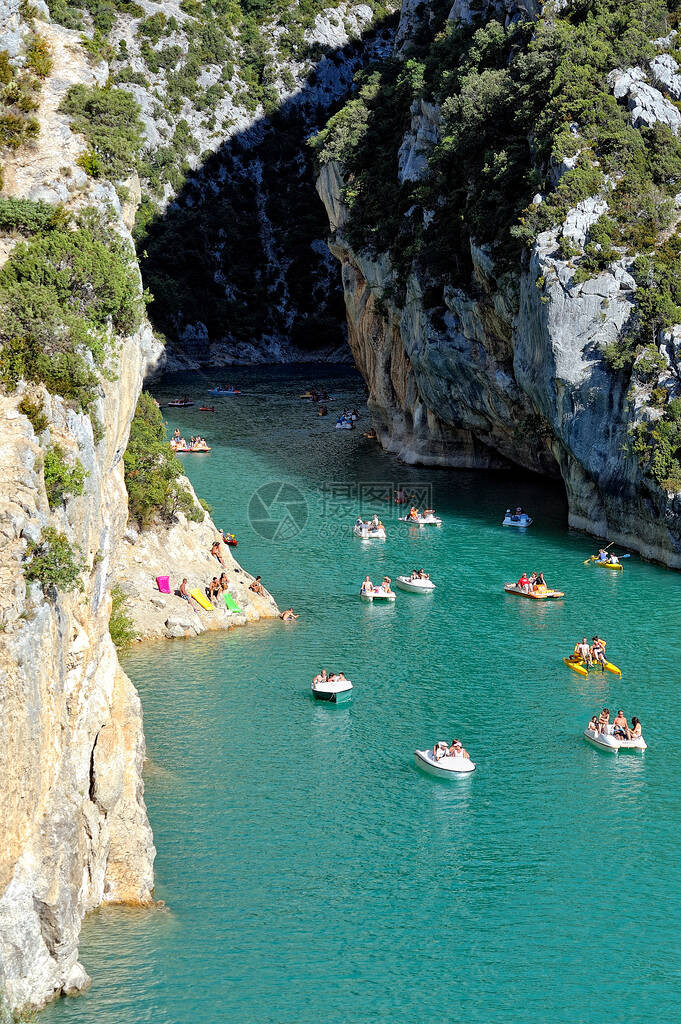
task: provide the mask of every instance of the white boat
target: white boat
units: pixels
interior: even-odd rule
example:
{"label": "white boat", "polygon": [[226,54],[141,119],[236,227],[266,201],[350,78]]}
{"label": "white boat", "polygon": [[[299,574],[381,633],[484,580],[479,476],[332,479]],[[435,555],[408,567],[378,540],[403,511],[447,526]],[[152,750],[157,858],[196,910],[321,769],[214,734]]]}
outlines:
{"label": "white boat", "polygon": [[344,420],[342,421],[338,421],[335,426],[336,429],[341,429],[350,430],[354,429],[354,423],[351,421]]}
{"label": "white boat", "polygon": [[352,695],[353,684],[350,680],[334,681],[327,680],[316,684],[313,682],[311,685],[312,694],[316,700],[337,704],[350,700]]}
{"label": "white boat", "polygon": [[525,513],[513,513],[507,509],[502,525],[513,527],[526,527],[532,524],[533,521],[531,517]]}
{"label": "white boat", "polygon": [[410,592],[423,594],[432,592],[436,588],[434,583],[429,579],[420,579],[422,578],[413,579],[409,576],[403,575],[396,577],[395,584],[399,589]]}
{"label": "white boat", "polygon": [[612,731],[604,732],[597,732],[590,728],[585,729],[583,734],[587,740],[600,749],[616,753],[622,750],[626,751],[641,752],[641,753],[647,749],[647,744],[642,736],[631,740],[617,738],[612,730],[614,728],[610,725],[605,728]]}
{"label": "white boat", "polygon": [[433,755],[433,750],[418,750],[414,751],[417,764],[426,771],[441,778],[452,778],[473,772],[477,766],[470,758],[459,756],[453,757],[448,755],[436,760]]}
{"label": "white boat", "polygon": [[415,518],[408,515],[406,516],[398,517],[400,522],[405,522],[417,526],[434,525],[439,527],[442,526],[442,519],[434,515],[423,516],[422,515]]}
{"label": "white boat", "polygon": [[360,591],[361,599],[369,602],[378,601],[394,601],[396,598],[396,594],[391,590],[386,591],[380,588],[376,588],[370,591]]}
{"label": "white boat", "polygon": [[385,540],[386,536],[385,529],[382,527],[370,529],[366,524],[362,526],[355,525],[353,528],[354,535],[363,539],[380,539]]}

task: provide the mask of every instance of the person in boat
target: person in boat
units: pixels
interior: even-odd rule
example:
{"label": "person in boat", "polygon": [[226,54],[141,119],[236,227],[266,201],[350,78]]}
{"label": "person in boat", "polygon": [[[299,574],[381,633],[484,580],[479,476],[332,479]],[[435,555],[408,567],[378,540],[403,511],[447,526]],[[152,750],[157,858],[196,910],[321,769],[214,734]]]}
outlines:
{"label": "person in boat", "polygon": [[329,678],[326,670],[322,670],[318,675],[314,677],[313,682],[313,687],[321,683],[329,681]]}
{"label": "person in boat", "polygon": [[173,434],[173,440],[179,440],[180,438],[180,431],[179,427],[177,428],[176,428]]}
{"label": "person in boat", "polygon": [[220,551],[220,541],[216,540],[212,545],[210,552],[211,556],[215,557],[224,568],[226,568],[226,563],[225,563]]}
{"label": "person in boat", "polygon": [[361,594],[365,594],[372,593],[374,589],[373,583],[368,575],[367,575],[361,585]]}
{"label": "person in boat", "polygon": [[535,587],[540,587],[547,588],[547,585],[544,576],[543,572],[539,572],[536,577]]}
{"label": "person in boat", "polygon": [[420,568],[417,573],[417,578],[422,579],[430,579],[430,578],[429,574],[425,572],[424,568]]}
{"label": "person in boat", "polygon": [[530,589],[530,580],[527,576],[525,572],[523,573],[517,582],[516,586],[525,593],[529,593]]}
{"label": "person in boat", "polygon": [[596,560],[600,562],[606,562],[610,559],[606,549],[600,549]]}
{"label": "person in boat", "polygon": [[598,636],[593,636],[592,641],[591,652],[593,660],[598,662],[604,667],[606,662],[605,651],[605,642],[601,640]]}
{"label": "person in boat", "polygon": [[596,733],[600,733],[600,727],[597,716],[594,714],[588,724],[587,729]]}
{"label": "person in boat", "polygon": [[412,506],[408,514],[409,519],[418,520],[420,515],[418,508]]}
{"label": "person in boat", "polygon": [[591,649],[585,636],[582,640],[577,642],[574,649],[574,654],[578,660],[580,659],[590,666],[593,662]]}
{"label": "person in boat", "polygon": [[608,557],[608,561],[612,564],[620,564],[620,561],[618,556],[614,554],[610,554]]}
{"label": "person in boat", "polygon": [[599,731],[602,732],[606,731],[607,726],[607,731],[609,731],[610,719],[610,714],[609,709],[606,707],[602,709],[602,710],[598,717]]}
{"label": "person in boat", "polygon": [[642,734],[642,727],[640,721],[636,716],[632,716],[632,728],[627,728],[626,733],[626,738],[630,740],[640,738]]}
{"label": "person in boat", "polygon": [[470,756],[463,746],[460,740],[454,739],[448,750],[448,755],[454,757],[459,757],[470,758]]}
{"label": "person in boat", "polygon": [[263,586],[261,582],[261,577],[259,574],[251,583],[248,589],[261,596],[265,596],[265,591]]}
{"label": "person in boat", "polygon": [[384,593],[391,593],[391,579],[385,575],[379,589]]}
{"label": "person in boat", "polygon": [[435,514],[434,510],[430,508],[425,508],[422,516],[426,517],[430,516],[434,516]]}
{"label": "person in boat", "polygon": [[622,739],[626,739],[627,737],[628,723],[622,709],[620,709],[613,721],[614,732],[616,737]]}
{"label": "person in boat", "polygon": [[354,419],[358,419],[359,417],[359,413],[357,409],[355,409],[357,408],[353,409],[352,414],[351,414]]}
{"label": "person in boat", "polygon": [[433,750],[433,757],[436,761],[448,755],[448,748],[447,743],[443,741],[439,741],[434,745]]}
{"label": "person in boat", "polygon": [[298,615],[294,613],[293,607],[285,610],[281,613],[280,617],[282,621],[286,622],[290,622],[295,621],[298,617]]}

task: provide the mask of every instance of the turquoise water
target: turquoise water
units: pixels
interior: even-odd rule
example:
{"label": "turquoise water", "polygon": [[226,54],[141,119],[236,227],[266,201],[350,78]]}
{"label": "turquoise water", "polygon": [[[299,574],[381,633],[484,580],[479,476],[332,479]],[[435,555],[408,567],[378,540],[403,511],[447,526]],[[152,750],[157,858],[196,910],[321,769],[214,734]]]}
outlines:
{"label": "turquoise water", "polygon": [[[158,850],[156,895],[167,907],[149,912],[110,908],[93,914],[84,925],[80,956],[94,980],[84,997],[60,1001],[43,1014],[44,1021],[108,1024],[214,1024],[355,1024],[421,1021],[434,1014],[474,1024],[513,1022],[679,1021],[679,762],[676,725],[680,716],[679,576],[631,557],[620,575],[582,565],[594,543],[568,531],[561,489],[533,478],[405,468],[355,432],[337,431],[297,397],[316,377],[308,370],[235,370],[230,376],[245,395],[211,400],[217,414],[168,409],[168,426],[206,433],[213,452],[184,459],[198,491],[215,506],[215,523],[238,534],[240,560],[302,617],[292,626],[271,622],[197,640],[140,646],[124,662],[142,697],[149,757],[145,793]],[[417,531],[397,522],[398,510],[368,497],[364,510],[378,509],[388,529],[387,542],[364,543],[348,535],[359,497],[319,492],[320,484],[431,486],[444,527]],[[307,525],[289,541],[267,541],[250,527],[246,508],[255,489],[276,480],[298,487],[308,507]],[[590,747],[580,736],[587,719],[604,704],[640,716],[650,749],[644,757],[607,755]],[[424,774],[413,763],[413,749],[460,735],[479,767],[472,776],[448,784]],[[367,572],[376,580],[418,566],[429,568],[439,589],[428,598],[399,593],[394,608],[360,603],[357,586]],[[560,661],[578,637],[597,632],[608,639],[608,652],[624,676],[575,676]],[[320,666],[343,669],[355,683],[354,702],[342,709],[312,703],[308,681]],[[536,567],[567,595],[562,603],[532,602],[504,594],[502,583]],[[330,413],[363,399],[357,378],[326,371],[335,397]],[[537,519],[527,533],[500,527],[508,503],[522,503]],[[156,389],[161,402],[185,391],[203,400],[207,383],[183,377]]]}

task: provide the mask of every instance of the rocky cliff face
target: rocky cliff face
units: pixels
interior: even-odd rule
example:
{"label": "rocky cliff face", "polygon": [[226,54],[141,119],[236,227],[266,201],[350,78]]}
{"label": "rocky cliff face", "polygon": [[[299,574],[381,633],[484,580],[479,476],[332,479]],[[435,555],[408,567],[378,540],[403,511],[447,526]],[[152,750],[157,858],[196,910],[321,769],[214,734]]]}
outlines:
{"label": "rocky cliff face", "polygon": [[[343,164],[332,160],[322,165],[317,184],[331,226],[330,249],[341,263],[350,348],[370,390],[369,405],[381,443],[407,462],[477,468],[517,466],[563,479],[568,499],[570,525],[628,546],[672,566],[681,567],[681,500],[646,474],[632,448],[632,430],[659,417],[649,400],[654,387],[680,394],[676,330],[666,331],[658,340],[662,368],[644,386],[613,370],[603,356],[603,346],[620,341],[630,328],[636,297],[632,258],[622,255],[590,280],[575,283],[575,259],[564,255],[568,244],[574,256],[584,249],[590,228],[607,206],[598,196],[579,202],[559,227],[539,233],[523,265],[500,272],[489,248],[470,238],[470,278],[464,287],[440,286],[443,302],[433,303],[431,296],[438,279],[414,266],[402,288],[390,253],[377,254],[350,242]],[[440,137],[440,109],[426,98],[413,102],[397,156],[395,185],[428,180],[429,160]],[[613,78],[620,97],[629,92],[633,123],[649,125],[679,113],[646,78],[666,82],[666,89],[675,88],[676,62],[666,55],[653,62],[652,70]],[[536,14],[536,5],[509,3],[469,7],[457,0],[449,15],[454,21],[493,16],[508,20]],[[405,1],[397,42],[397,56],[409,56],[410,39],[428,8]],[[422,213],[424,225],[437,216],[437,204]],[[408,209],[416,233],[421,229],[418,212]],[[575,160],[555,170],[558,178]]]}
{"label": "rocky cliff face", "polygon": [[[38,383],[20,382],[16,390],[0,395],[0,776],[0,1011],[41,1004],[60,993],[78,992],[89,980],[78,959],[78,941],[83,914],[108,901],[144,905],[152,903],[154,846],[144,802],[142,772],[145,754],[141,704],[136,690],[120,666],[108,630],[111,605],[110,586],[128,520],[122,459],[144,375],[159,361],[161,349],[145,318],[136,332],[112,338],[106,375],[99,375],[92,417]],[[33,31],[48,45],[53,64],[41,87],[36,117],[40,130],[34,141],[2,154],[4,178],[3,198],[42,200],[75,215],[87,208],[105,216],[116,236],[132,247],[133,202],[123,204],[112,185],[90,179],[75,161],[86,146],[57,107],[71,84],[95,85],[103,69],[89,67],[77,33],[49,23],[46,7],[40,5],[29,29],[19,0],[0,3],[3,32],[0,43],[16,69],[24,65],[27,39]],[[28,582],[25,573],[31,543],[38,544],[47,528],[62,533],[80,563],[79,587],[69,592],[51,583]],[[69,460],[79,459],[86,473],[82,494],[49,503],[44,471],[46,453],[57,445]],[[16,232],[0,235],[0,266],[6,263],[22,238]],[[208,518],[194,528],[214,537],[215,528]],[[27,399],[41,411],[39,420],[26,415]],[[133,262],[134,289],[141,295],[142,281]],[[276,613],[274,602],[263,602],[262,614]]]}

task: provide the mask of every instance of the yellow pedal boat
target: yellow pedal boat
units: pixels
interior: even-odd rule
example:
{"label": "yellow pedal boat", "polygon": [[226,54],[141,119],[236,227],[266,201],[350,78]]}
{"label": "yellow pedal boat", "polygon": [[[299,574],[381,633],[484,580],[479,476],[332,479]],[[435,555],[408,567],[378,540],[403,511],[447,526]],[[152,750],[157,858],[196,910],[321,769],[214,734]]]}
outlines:
{"label": "yellow pedal boat", "polygon": [[505,592],[516,594],[522,597],[538,600],[549,599],[559,599],[563,597],[565,593],[550,589],[544,586],[538,586],[533,592],[525,592],[514,583],[506,583],[504,586]]}
{"label": "yellow pedal boat", "polygon": [[[582,659],[574,656],[563,658],[564,663],[570,668],[577,673],[584,676],[588,676],[589,670]],[[601,667],[601,669],[621,677],[621,670],[614,664],[607,661]],[[596,663],[591,667],[595,670],[601,663]]]}

